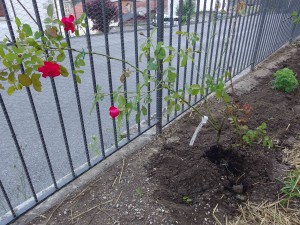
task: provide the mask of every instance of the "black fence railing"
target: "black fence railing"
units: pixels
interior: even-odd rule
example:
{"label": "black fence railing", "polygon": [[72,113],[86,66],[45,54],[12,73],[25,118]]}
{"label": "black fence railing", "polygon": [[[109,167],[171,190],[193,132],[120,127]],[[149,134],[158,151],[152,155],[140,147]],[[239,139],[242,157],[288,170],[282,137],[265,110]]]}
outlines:
{"label": "black fence railing", "polygon": [[[99,52],[123,60],[115,62],[111,58],[88,54],[81,84],[77,84],[75,75],[70,79],[58,78],[42,81],[43,93],[37,93],[27,86],[25,91],[16,93],[12,96],[7,96],[6,92],[0,92],[0,139],[0,225],[10,223],[54,193],[140,135],[151,128],[157,127],[157,133],[161,132],[163,127],[188,109],[182,105],[180,111],[166,115],[167,102],[163,101],[168,92],[159,87],[150,97],[156,100],[146,104],[148,115],[142,115],[137,121],[134,114],[124,119],[121,127],[117,126],[115,120],[111,120],[108,115],[108,108],[115,103],[112,94],[109,100],[96,104],[95,109],[90,113],[98,83],[105,93],[112,93],[117,88],[121,73],[126,70],[125,60],[138,68],[145,68],[150,59],[140,62],[138,57],[141,51],[139,46],[151,36],[152,30],[157,28],[153,38],[179,50],[188,48],[187,37],[176,31],[194,32],[199,35],[199,42],[193,46],[192,60],[182,67],[180,54],[168,65],[175,68],[177,76],[174,89],[186,92],[185,84],[202,84],[208,74],[217,79],[227,70],[235,76],[248,67],[254,69],[256,65],[287,43],[296,39],[300,34],[300,26],[292,23],[291,15],[293,11],[300,12],[300,0],[255,0],[251,1],[235,0],[178,0],[115,1],[105,0],[0,0],[0,39],[7,37],[14,43],[17,29],[14,23],[16,17],[29,24],[36,30],[43,30],[45,26],[46,8],[49,3],[53,4],[55,17],[60,19],[71,14],[78,18],[86,12],[86,29],[80,31],[80,37],[74,37],[61,30],[69,48],[83,49],[87,52]],[[123,79],[123,93],[135,92],[143,77],[138,71],[129,79]],[[64,64],[69,71],[74,71],[74,57],[72,51],[68,51]],[[187,102],[191,105],[198,103],[203,96],[193,97],[185,93]],[[139,114],[142,106],[138,101],[136,107]],[[157,73],[157,80],[161,80],[164,74]],[[153,88],[150,84],[145,88],[149,92]],[[0,69],[4,66],[0,63]]]}

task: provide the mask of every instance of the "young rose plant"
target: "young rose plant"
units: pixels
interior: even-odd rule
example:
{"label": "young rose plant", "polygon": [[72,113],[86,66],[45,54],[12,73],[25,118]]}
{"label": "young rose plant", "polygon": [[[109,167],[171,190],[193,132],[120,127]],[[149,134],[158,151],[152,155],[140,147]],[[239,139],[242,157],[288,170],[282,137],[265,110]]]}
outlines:
{"label": "young rose plant", "polygon": [[[0,44],[0,57],[5,68],[0,71],[0,88],[4,89],[5,84],[8,85],[7,91],[10,96],[17,90],[21,90],[24,86],[28,87],[32,86],[36,91],[42,92],[40,78],[42,73],[43,78],[49,77],[52,79],[58,76],[68,76],[69,72],[62,64],[66,58],[65,51],[71,51],[77,54],[74,61],[75,69],[72,73],[77,82],[81,82],[79,75],[85,72],[79,68],[85,65],[85,54],[95,54],[115,60],[124,62],[127,66],[120,77],[121,84],[114,93],[102,93],[100,86],[97,86],[97,91],[92,109],[100,101],[109,96],[113,95],[115,106],[111,106],[108,111],[112,119],[117,119],[119,128],[124,118],[128,120],[132,112],[136,111],[136,122],[140,121],[141,113],[147,116],[147,105],[152,102],[151,93],[161,89],[166,89],[169,93],[164,99],[167,103],[167,110],[170,114],[173,110],[179,111],[184,104],[193,108],[202,118],[203,114],[198,108],[191,106],[186,99],[186,95],[196,96],[200,94],[205,97],[209,93],[214,92],[217,99],[222,100],[225,105],[221,121],[217,121],[210,112],[209,106],[205,104],[207,108],[208,118],[208,124],[216,130],[216,143],[218,146],[225,121],[229,119],[235,129],[239,140],[247,140],[243,137],[249,133],[250,129],[244,125],[245,119],[241,117],[241,113],[247,115],[252,109],[249,105],[237,106],[225,90],[225,81],[229,73],[215,81],[211,76],[202,81],[202,85],[199,84],[185,85],[183,89],[176,88],[176,84],[178,76],[175,68],[171,66],[172,60],[178,55],[180,59],[180,67],[186,67],[189,60],[194,61],[194,55],[201,51],[195,51],[195,45],[200,39],[196,33],[190,33],[179,31],[176,33],[186,38],[188,44],[185,49],[181,49],[177,52],[172,46],[167,46],[162,42],[152,43],[154,30],[151,35],[141,47],[142,52],[139,59],[147,59],[147,67],[143,69],[137,68],[128,62],[108,56],[104,54],[78,50],[72,48],[64,41],[64,37],[60,33],[62,27],[65,32],[75,33],[78,37],[79,32],[75,27],[76,24],[80,29],[86,26],[84,22],[85,13],[79,19],[75,20],[74,16],[64,17],[60,20],[53,18],[53,7],[51,4],[47,10],[48,18],[43,22],[46,24],[44,32],[39,31],[33,32],[29,24],[22,24],[20,20],[16,17],[16,24],[18,28],[18,35],[15,40],[4,39],[2,44]],[[130,93],[124,91],[124,81],[130,79],[131,74],[138,72],[143,78],[136,86],[136,92]],[[266,132],[261,132],[256,136],[260,138],[257,140],[251,136],[251,143],[256,143],[266,145],[259,140],[266,136]],[[162,75],[162,79],[158,81],[156,78],[157,71]],[[261,127],[254,130],[255,131],[265,130],[267,127]],[[151,83],[152,90],[147,86]],[[162,70],[160,64],[164,65]],[[248,144],[247,141],[242,142]]]}

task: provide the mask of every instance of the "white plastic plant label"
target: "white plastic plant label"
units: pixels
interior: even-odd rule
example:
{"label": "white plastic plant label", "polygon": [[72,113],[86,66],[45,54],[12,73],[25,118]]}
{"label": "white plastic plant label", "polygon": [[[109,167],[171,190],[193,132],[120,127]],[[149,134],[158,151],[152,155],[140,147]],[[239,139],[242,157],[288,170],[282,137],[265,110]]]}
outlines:
{"label": "white plastic plant label", "polygon": [[201,130],[201,129],[203,126],[203,125],[207,123],[208,119],[208,117],[206,116],[204,116],[203,115],[202,120],[198,126],[197,127],[193,135],[189,144],[189,146],[193,146],[193,145],[198,134]]}

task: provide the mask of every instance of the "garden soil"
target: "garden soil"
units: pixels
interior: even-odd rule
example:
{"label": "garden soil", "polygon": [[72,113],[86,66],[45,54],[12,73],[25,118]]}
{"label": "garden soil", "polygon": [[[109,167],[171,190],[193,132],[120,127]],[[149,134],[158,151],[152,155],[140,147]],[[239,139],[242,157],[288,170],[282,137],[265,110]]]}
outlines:
{"label": "garden soil", "polygon": [[[200,121],[200,117],[194,112],[188,112],[179,120],[164,129],[163,135],[154,142],[144,147],[105,171],[83,189],[65,198],[57,205],[42,215],[36,215],[35,219],[26,224],[63,224],[92,224],[97,225],[120,224],[140,225],[149,224],[180,224],[184,225],[193,224],[217,224],[217,219],[223,224],[238,214],[238,206],[248,201],[254,202],[277,201],[281,184],[278,180],[283,178],[291,167],[283,162],[282,150],[291,147],[299,139],[298,135],[300,130],[300,93],[299,89],[290,94],[277,91],[272,88],[273,73],[278,69],[288,67],[294,70],[300,81],[300,46],[296,44],[285,47],[269,58],[254,71],[244,77],[242,82],[237,82],[235,91],[231,94],[239,104],[250,104],[253,108],[247,125],[251,128],[255,128],[266,121],[268,133],[274,144],[273,148],[262,147],[254,144],[250,146],[239,145],[229,123],[225,123],[220,146],[215,145],[216,132],[208,126],[203,127],[193,147],[189,147],[189,142],[196,128]],[[223,109],[223,105],[212,98],[209,103],[216,118],[220,117],[220,113]],[[199,110],[203,108],[200,103]]]}

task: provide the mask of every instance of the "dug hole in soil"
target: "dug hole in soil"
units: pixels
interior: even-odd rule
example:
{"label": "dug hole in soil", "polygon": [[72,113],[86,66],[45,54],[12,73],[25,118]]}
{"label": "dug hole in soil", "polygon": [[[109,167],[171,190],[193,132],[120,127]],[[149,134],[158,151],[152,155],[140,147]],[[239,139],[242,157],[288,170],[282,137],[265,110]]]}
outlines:
{"label": "dug hole in soil", "polygon": [[[257,70],[244,77],[242,82],[236,84],[235,88],[238,101],[242,104],[250,104],[253,108],[248,125],[252,130],[263,122],[267,124],[268,135],[272,140],[274,144],[273,148],[268,148],[257,145],[245,146],[236,144],[234,132],[229,123],[225,124],[224,131],[221,140],[222,146],[215,146],[216,132],[207,125],[201,131],[193,147],[189,147],[189,142],[201,118],[195,113],[188,113],[178,121],[166,128],[160,138],[112,167],[98,177],[84,189],[63,200],[61,204],[54,207],[27,224],[135,224],[216,224],[216,218],[225,224],[226,218],[231,219],[238,214],[238,206],[248,200],[252,202],[277,201],[281,183],[276,179],[281,179],[291,167],[282,162],[282,148],[291,147],[298,138],[300,127],[299,121],[300,113],[300,94],[299,89],[289,94],[274,90],[272,86],[273,74],[277,69],[288,67],[294,71],[300,81],[300,51],[299,44],[284,48],[262,63]],[[209,104],[217,118],[222,108],[222,104],[212,99]]]}

